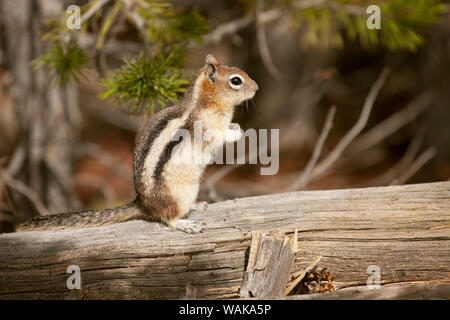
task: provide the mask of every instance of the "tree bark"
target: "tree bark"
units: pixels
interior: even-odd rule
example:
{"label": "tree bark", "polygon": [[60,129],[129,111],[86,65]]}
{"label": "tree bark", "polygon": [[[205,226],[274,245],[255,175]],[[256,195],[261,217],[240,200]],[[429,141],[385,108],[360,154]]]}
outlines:
{"label": "tree bark", "polygon": [[[368,278],[367,268],[372,265],[380,266],[382,284],[422,281],[449,282],[450,232],[450,182],[358,189],[296,192],[230,200],[210,205],[206,212],[193,214],[190,219],[206,222],[208,228],[202,233],[191,235],[172,230],[160,224],[142,221],[132,221],[109,226],[72,230],[24,232],[0,235],[0,299],[67,299],[71,298],[100,299],[235,298],[239,297],[239,291],[247,263],[252,231],[276,231],[292,235],[298,228],[298,249],[291,274],[311,264],[318,256],[322,256],[319,267],[328,269],[335,277],[335,289],[365,285]],[[80,268],[81,289],[67,289],[67,268],[73,264]]]}

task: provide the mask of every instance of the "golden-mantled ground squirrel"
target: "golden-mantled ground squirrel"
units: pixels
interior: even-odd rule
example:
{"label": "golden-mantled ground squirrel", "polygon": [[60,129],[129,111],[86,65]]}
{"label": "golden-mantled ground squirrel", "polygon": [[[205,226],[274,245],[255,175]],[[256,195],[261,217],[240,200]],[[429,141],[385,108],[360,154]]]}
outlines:
{"label": "golden-mantled ground squirrel", "polygon": [[[137,196],[133,202],[124,206],[110,209],[63,213],[33,218],[17,227],[17,231],[78,228],[111,224],[137,219],[161,222],[188,233],[200,232],[203,226],[183,218],[194,208],[199,189],[200,178],[208,161],[212,156],[211,151],[221,147],[224,143],[238,140],[242,136],[239,125],[230,123],[236,106],[253,97],[258,89],[258,85],[246,73],[239,69],[222,65],[211,55],[206,55],[206,65],[198,71],[180,102],[163,110],[146,121],[137,139],[134,154],[134,182]],[[185,154],[192,155],[195,142],[194,127],[200,124],[203,133],[213,130],[214,136],[208,141],[202,141],[200,152],[206,161],[180,161],[180,154],[188,150]],[[188,132],[193,139],[177,139],[181,132]]]}

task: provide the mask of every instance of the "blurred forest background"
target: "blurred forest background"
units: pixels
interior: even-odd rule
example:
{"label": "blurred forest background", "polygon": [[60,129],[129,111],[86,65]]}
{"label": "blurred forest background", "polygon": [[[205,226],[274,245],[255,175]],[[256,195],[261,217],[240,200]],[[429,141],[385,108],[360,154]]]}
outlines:
{"label": "blurred forest background", "polygon": [[[448,2],[431,0],[406,1],[326,0],[180,0],[176,1],[126,0],[63,1],[57,0],[0,0],[0,232],[12,231],[15,224],[36,215],[87,208],[105,208],[125,203],[133,199],[132,153],[135,137],[145,117],[176,101],[195,71],[202,67],[207,53],[212,53],[221,63],[242,68],[258,83],[260,89],[251,103],[238,108],[234,120],[244,128],[280,129],[280,165],[278,174],[266,177],[259,174],[259,165],[212,165],[207,168],[199,199],[211,202],[232,198],[289,191],[363,187],[448,180],[450,176],[450,20]],[[81,30],[68,30],[66,8],[71,5],[81,6]],[[381,8],[381,29],[367,29],[367,7],[374,4]]]}

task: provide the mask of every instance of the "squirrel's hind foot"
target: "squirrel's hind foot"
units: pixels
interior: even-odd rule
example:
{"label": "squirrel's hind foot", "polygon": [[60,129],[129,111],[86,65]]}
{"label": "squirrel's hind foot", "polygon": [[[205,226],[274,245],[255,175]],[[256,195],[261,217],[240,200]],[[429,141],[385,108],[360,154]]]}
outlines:
{"label": "squirrel's hind foot", "polygon": [[179,219],[169,223],[169,227],[191,234],[198,233],[202,232],[204,228],[206,225],[203,223],[194,222],[194,221],[186,219]]}

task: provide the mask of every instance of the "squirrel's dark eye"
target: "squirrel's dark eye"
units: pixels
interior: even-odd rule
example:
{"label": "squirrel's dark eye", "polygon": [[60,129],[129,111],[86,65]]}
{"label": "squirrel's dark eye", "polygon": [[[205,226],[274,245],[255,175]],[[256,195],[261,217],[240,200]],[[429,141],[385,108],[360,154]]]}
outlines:
{"label": "squirrel's dark eye", "polygon": [[231,84],[232,84],[236,86],[238,86],[242,84],[242,80],[238,77],[234,77],[230,79]]}

